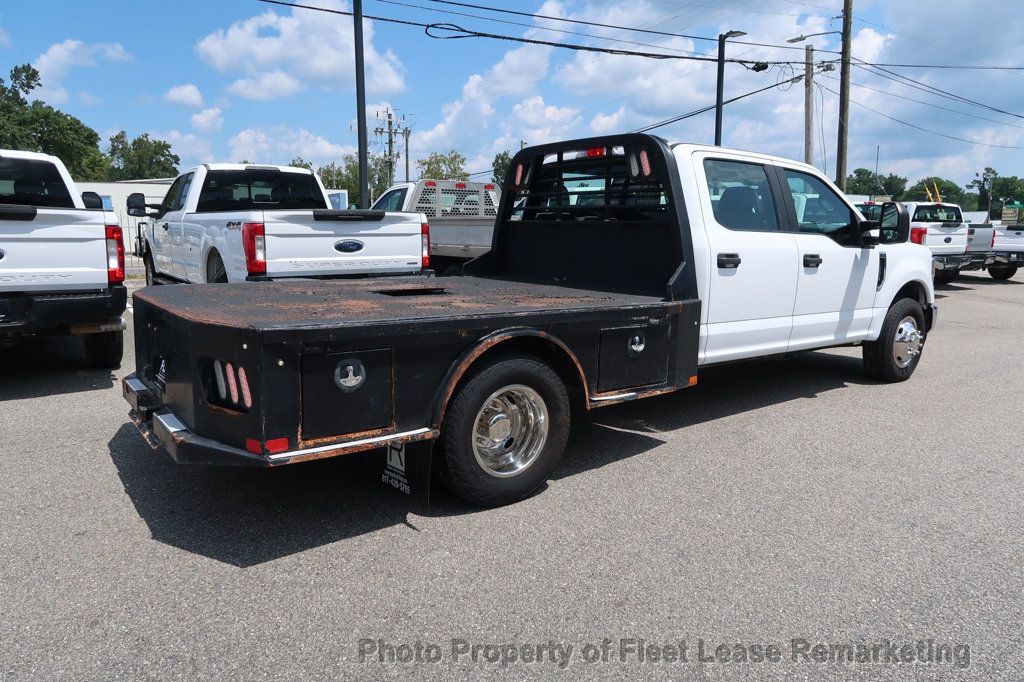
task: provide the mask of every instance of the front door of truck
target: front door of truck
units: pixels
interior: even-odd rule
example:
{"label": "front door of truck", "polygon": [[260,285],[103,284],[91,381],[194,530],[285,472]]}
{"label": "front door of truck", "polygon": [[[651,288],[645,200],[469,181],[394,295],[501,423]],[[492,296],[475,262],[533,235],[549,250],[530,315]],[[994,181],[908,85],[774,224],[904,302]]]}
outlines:
{"label": "front door of truck", "polygon": [[186,180],[186,176],[180,176],[171,185],[161,204],[159,212],[152,219],[152,254],[154,265],[159,273],[175,276],[174,261],[173,235],[172,226],[176,219],[180,224],[180,214],[176,215],[176,211]]}
{"label": "front door of truck", "polygon": [[704,364],[786,352],[792,326],[792,314],[797,285],[797,249],[793,234],[783,229],[784,222],[776,179],[762,163],[736,158],[718,157],[714,154],[698,154],[694,162],[709,249],[709,289],[707,293],[707,321],[702,360]]}
{"label": "front door of truck", "polygon": [[778,170],[786,199],[787,229],[793,230],[799,256],[797,294],[793,314],[793,330],[788,349],[792,351],[863,340],[867,335],[871,321],[879,270],[879,250],[861,247],[860,225],[854,209],[817,175],[783,167]]}

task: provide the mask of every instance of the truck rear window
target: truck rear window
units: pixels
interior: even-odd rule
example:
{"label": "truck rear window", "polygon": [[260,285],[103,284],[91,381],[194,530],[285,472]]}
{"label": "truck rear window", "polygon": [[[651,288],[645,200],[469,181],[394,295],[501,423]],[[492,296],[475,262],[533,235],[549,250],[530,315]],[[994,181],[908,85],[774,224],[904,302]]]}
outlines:
{"label": "truck rear window", "polygon": [[74,208],[74,203],[65,183],[56,166],[48,161],[14,158],[0,158],[0,203],[43,207]]}
{"label": "truck rear window", "polygon": [[215,212],[254,209],[268,210],[281,209],[325,209],[329,208],[317,182],[311,174],[268,170],[214,170],[207,175],[197,205],[197,212]]}
{"label": "truck rear window", "polygon": [[568,151],[546,157],[540,167],[538,177],[516,195],[510,220],[526,222],[537,221],[663,221],[669,210],[667,194],[659,179],[650,173],[645,177],[639,169],[634,174],[630,161],[622,148]]}
{"label": "truck rear window", "polygon": [[912,221],[917,222],[962,222],[962,215],[960,209],[954,206],[928,205],[916,207]]}

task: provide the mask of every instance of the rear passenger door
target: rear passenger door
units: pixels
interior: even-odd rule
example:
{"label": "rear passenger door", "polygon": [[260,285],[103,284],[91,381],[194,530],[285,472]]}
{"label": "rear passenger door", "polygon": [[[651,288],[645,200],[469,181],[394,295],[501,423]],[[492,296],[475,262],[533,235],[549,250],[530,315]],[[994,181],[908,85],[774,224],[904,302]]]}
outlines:
{"label": "rear passenger door", "polygon": [[758,161],[723,157],[708,153],[695,155],[695,167],[710,256],[707,324],[703,356],[704,364],[786,352],[788,345],[797,286],[797,249],[793,234],[785,230],[777,178],[771,168]]}
{"label": "rear passenger door", "polygon": [[793,351],[862,340],[866,338],[872,317],[879,270],[879,249],[861,247],[860,225],[856,211],[826,182],[814,174],[791,168],[779,167],[778,172],[785,196],[787,228],[792,230],[798,249],[799,262],[796,301],[793,312],[793,331],[788,350]]}

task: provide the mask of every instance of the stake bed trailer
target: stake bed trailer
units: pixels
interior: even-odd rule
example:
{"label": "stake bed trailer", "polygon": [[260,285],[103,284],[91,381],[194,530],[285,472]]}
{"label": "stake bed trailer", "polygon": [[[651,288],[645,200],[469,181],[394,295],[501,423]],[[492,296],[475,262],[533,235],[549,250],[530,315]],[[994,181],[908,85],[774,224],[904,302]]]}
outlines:
{"label": "stake bed trailer", "polygon": [[929,250],[907,242],[910,221],[897,204],[886,204],[881,224],[864,220],[816,170],[802,164],[719,148],[675,145],[647,135],[623,135],[526,148],[511,163],[490,252],[467,264],[468,277],[380,279],[147,288],[135,296],[137,372],[122,382],[131,417],[153,447],[164,446],[177,461],[269,467],[408,442],[441,439],[443,477],[456,493],[477,504],[500,504],[523,498],[546,480],[564,449],[572,412],[670,392],[696,384],[699,365],[831,346],[863,344],[867,371],[887,381],[910,378],[935,317]]}

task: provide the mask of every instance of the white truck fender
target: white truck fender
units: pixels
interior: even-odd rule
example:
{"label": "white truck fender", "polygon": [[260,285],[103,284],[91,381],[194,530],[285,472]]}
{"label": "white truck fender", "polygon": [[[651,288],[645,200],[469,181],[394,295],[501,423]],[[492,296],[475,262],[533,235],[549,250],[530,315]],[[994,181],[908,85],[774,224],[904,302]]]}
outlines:
{"label": "white truck fender", "polygon": [[[912,292],[911,297],[916,299],[924,305],[934,304],[935,298],[931,266],[931,255],[926,248],[913,244],[900,244],[885,246],[886,262],[886,273],[881,287],[876,293],[874,309],[868,335],[869,340],[875,340],[879,337],[886,314],[896,299]],[[927,253],[927,257],[916,257],[922,249]],[[904,291],[905,287],[911,291]]]}

